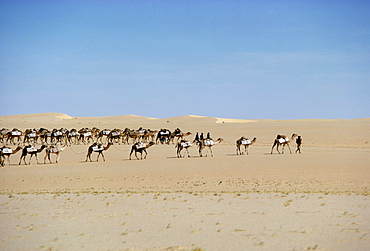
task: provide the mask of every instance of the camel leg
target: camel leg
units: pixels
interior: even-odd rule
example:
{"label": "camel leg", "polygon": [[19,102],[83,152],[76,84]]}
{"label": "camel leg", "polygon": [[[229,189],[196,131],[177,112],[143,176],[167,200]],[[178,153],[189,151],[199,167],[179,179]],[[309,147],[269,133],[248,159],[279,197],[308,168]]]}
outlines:
{"label": "camel leg", "polygon": [[49,153],[48,156],[49,162],[52,163],[51,158],[51,153]]}
{"label": "camel leg", "polygon": [[[48,154],[46,152],[44,159],[44,164],[46,164],[46,159],[48,156]],[[50,157],[49,160],[50,162]]]}
{"label": "camel leg", "polygon": [[249,154],[248,150],[249,146],[247,144],[245,147],[245,151],[248,156]]}
{"label": "camel leg", "polygon": [[[279,150],[279,148],[280,144],[277,144],[276,149],[277,150],[279,154],[281,154]],[[285,145],[282,145],[282,149],[283,147],[282,152],[283,154],[284,146]]]}
{"label": "camel leg", "polygon": [[134,150],[134,148],[132,147],[130,152],[129,159],[130,160],[131,160],[131,156]]}
{"label": "camel leg", "polygon": [[209,148],[209,149],[211,153],[211,157],[214,157],[212,147]]}
{"label": "camel leg", "polygon": [[181,151],[182,152],[184,148],[179,148],[178,157],[180,158],[186,156],[185,155],[184,153],[184,156],[181,155]]}
{"label": "camel leg", "polygon": [[273,152],[273,148],[274,150],[275,145],[277,145],[277,141],[275,140],[271,150],[271,155]]}
{"label": "camel leg", "polygon": [[288,143],[287,145],[290,151],[290,154],[291,152],[292,154],[291,149],[289,145]]}
{"label": "camel leg", "polygon": [[181,152],[180,147],[177,147],[177,158],[180,158],[181,156]]}
{"label": "camel leg", "polygon": [[146,159],[147,155],[147,152],[144,148],[143,152],[145,153],[144,159]]}
{"label": "camel leg", "polygon": [[[135,156],[137,159],[138,161],[139,159],[137,155],[137,151],[135,151]],[[142,157],[142,151],[141,153],[141,159]]]}
{"label": "camel leg", "polygon": [[7,158],[7,162],[9,166],[10,164],[10,155],[1,155],[1,152],[0,154],[0,158],[2,163],[2,166],[4,166]]}
{"label": "camel leg", "polygon": [[31,164],[31,160],[33,156],[33,154],[31,154],[30,157],[29,162],[29,166]]}
{"label": "camel leg", "polygon": [[99,157],[102,153],[103,152],[98,152],[97,161],[98,162]]}
{"label": "camel leg", "polygon": [[103,152],[101,152],[102,158],[103,156],[103,161],[105,161],[105,158]]}
{"label": "camel leg", "polygon": [[20,158],[19,165],[21,165],[21,160],[22,162],[23,154]]}
{"label": "camel leg", "polygon": [[[188,148],[185,148],[186,151],[188,155],[189,158],[190,156],[190,154]],[[185,157],[185,154],[184,155]]]}

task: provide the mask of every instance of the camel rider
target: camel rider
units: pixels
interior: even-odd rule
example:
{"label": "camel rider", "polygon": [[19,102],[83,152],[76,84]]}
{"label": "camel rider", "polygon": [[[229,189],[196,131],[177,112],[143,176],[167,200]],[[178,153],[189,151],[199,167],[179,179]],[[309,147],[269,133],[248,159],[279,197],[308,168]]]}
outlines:
{"label": "camel rider", "polygon": [[207,139],[211,139],[210,132],[208,132],[207,135]]}
{"label": "camel rider", "polygon": [[199,139],[202,140],[204,139],[203,133],[202,132]]}
{"label": "camel rider", "polygon": [[198,131],[195,137],[194,141],[199,141],[199,134]]}

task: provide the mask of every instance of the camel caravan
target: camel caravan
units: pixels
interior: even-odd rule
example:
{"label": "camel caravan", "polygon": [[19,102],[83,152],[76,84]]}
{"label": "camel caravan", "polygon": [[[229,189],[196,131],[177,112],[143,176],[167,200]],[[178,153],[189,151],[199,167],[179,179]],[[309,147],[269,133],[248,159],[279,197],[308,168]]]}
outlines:
{"label": "camel caravan", "polygon": [[[59,163],[61,153],[73,145],[89,145],[87,148],[85,161],[92,161],[91,157],[93,153],[97,153],[96,161],[99,161],[100,155],[105,162],[105,157],[103,152],[108,150],[113,145],[122,145],[120,144],[132,145],[129,155],[129,161],[133,153],[137,160],[146,159],[148,154],[147,149],[154,145],[165,145],[174,144],[176,149],[176,156],[179,158],[190,157],[189,149],[193,147],[197,148],[198,156],[203,157],[214,156],[213,151],[214,146],[225,141],[220,137],[216,140],[212,139],[209,131],[205,137],[203,133],[196,133],[194,140],[186,139],[193,134],[190,132],[183,132],[178,127],[173,131],[164,128],[157,130],[145,129],[141,127],[135,130],[127,128],[123,129],[99,129],[95,127],[91,128],[72,129],[56,128],[49,130],[45,128],[20,130],[16,128],[10,129],[3,128],[0,132],[0,144],[4,144],[0,149],[0,166],[10,165],[10,157],[20,151],[22,152],[19,161],[19,165],[23,163],[26,165],[31,163],[33,156],[39,164],[38,156],[45,148],[44,164],[49,163],[53,163],[51,156],[55,156],[55,164]],[[275,147],[278,154],[284,154],[284,149],[286,145],[289,149],[290,153],[292,153],[289,143],[293,142],[296,139],[297,148],[296,153],[301,153],[302,138],[294,133],[290,138],[284,135],[278,134],[274,140],[271,150],[271,155]],[[249,155],[248,148],[257,141],[257,138],[250,139],[243,136],[236,140],[236,155]],[[25,161],[27,156],[29,156],[29,162]],[[35,146],[40,144],[40,148]],[[281,152],[278,150],[281,146]]]}

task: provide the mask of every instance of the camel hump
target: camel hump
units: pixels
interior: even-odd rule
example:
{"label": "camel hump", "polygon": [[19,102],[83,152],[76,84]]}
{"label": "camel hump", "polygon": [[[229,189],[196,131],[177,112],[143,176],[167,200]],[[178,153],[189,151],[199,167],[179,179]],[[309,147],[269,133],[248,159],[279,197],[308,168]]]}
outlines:
{"label": "camel hump", "polygon": [[27,148],[27,152],[29,153],[33,153],[38,151],[36,147],[32,146],[28,147]]}
{"label": "camel hump", "polygon": [[92,150],[95,151],[99,151],[104,150],[104,146],[100,144],[98,145],[92,146]]}
{"label": "camel hump", "polygon": [[10,148],[5,148],[7,147],[0,149],[0,152],[7,154],[12,154],[13,150]]}
{"label": "camel hump", "polygon": [[214,141],[211,139],[208,139],[204,140],[204,145],[206,146],[210,146],[214,145]]}
{"label": "camel hump", "polygon": [[60,148],[57,146],[52,146],[49,151],[52,153],[55,153],[60,151]]}
{"label": "camel hump", "polygon": [[141,142],[139,142],[135,145],[136,149],[139,149],[147,147],[146,146],[146,144]]}
{"label": "camel hump", "polygon": [[180,143],[182,147],[190,147],[191,145],[192,144],[188,141],[184,141],[186,142],[182,142]]}
{"label": "camel hump", "polygon": [[243,139],[241,143],[244,145],[248,145],[252,143],[251,142],[249,139]]}

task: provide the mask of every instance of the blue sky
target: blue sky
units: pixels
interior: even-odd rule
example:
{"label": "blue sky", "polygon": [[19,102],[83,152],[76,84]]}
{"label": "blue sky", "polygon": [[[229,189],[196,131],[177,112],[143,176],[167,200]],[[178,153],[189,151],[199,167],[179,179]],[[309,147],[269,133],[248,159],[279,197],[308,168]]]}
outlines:
{"label": "blue sky", "polygon": [[288,119],[321,118],[325,119],[370,117],[370,26],[370,1],[205,1],[200,0],[194,1],[80,1],[76,0],[46,1],[0,1],[0,63],[1,115],[53,112],[65,113],[72,116],[110,116],[131,114],[161,118],[186,115],[196,115],[248,119]]}

